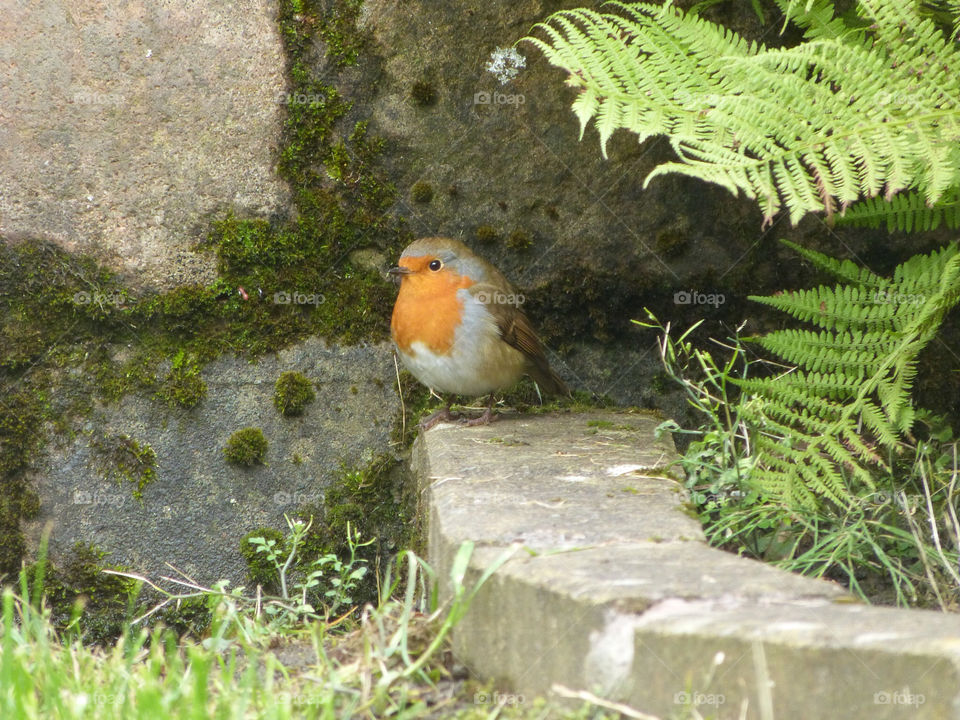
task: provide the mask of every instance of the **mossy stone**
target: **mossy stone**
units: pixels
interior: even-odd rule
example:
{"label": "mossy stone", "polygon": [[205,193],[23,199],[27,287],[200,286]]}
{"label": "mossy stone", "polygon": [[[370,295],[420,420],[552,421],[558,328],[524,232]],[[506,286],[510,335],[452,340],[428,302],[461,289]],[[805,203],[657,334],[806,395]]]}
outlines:
{"label": "mossy stone", "polygon": [[491,244],[499,239],[499,234],[493,226],[489,225],[479,225],[475,231],[475,236],[478,242],[485,244]]}
{"label": "mossy stone", "polygon": [[299,372],[289,371],[281,374],[276,381],[274,396],[274,405],[281,414],[288,417],[302,415],[307,405],[316,398],[313,386],[309,379]]}
{"label": "mossy stone", "polygon": [[432,186],[430,183],[423,181],[418,181],[411,187],[410,196],[413,201],[419,203],[428,203],[432,200],[434,193]]}
{"label": "mossy stone", "polygon": [[101,437],[94,441],[93,446],[100,458],[101,470],[105,475],[109,475],[121,482],[126,481],[136,485],[133,494],[136,499],[142,499],[142,492],[146,485],[155,479],[157,462],[155,450],[148,443],[141,443],[126,434],[119,434]]}
{"label": "mossy stone", "polygon": [[516,229],[506,238],[506,246],[513,250],[520,251],[529,249],[533,243],[532,237],[529,232],[521,229]]}
{"label": "mossy stone", "polygon": [[260,428],[249,427],[237,431],[232,434],[223,450],[227,463],[248,467],[263,464],[268,446],[268,442]]}

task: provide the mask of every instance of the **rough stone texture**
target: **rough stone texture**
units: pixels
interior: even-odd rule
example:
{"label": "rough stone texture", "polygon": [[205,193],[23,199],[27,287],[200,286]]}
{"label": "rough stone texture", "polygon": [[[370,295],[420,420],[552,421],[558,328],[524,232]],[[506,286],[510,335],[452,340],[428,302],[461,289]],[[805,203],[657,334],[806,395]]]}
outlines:
{"label": "rough stone texture", "polygon": [[283,106],[277,100],[285,90],[282,50],[271,0],[238,0],[228,3],[200,3],[181,0],[116,5],[93,0],[5,3],[0,20],[0,198],[0,236],[32,235],[51,239],[68,249],[93,254],[125,275],[134,287],[168,287],[211,280],[214,272],[211,258],[191,252],[191,245],[205,233],[211,216],[230,208],[261,215],[281,211],[290,193],[273,171]]}
{"label": "rough stone texture", "polygon": [[[49,450],[33,484],[41,498],[41,516],[25,527],[34,547],[45,524],[52,521],[51,552],[54,558],[77,542],[91,542],[112,553],[109,559],[150,574],[169,573],[168,562],[205,584],[225,577],[235,584],[244,582],[245,566],[237,548],[240,537],[260,526],[285,528],[284,517],[305,504],[322,500],[325,487],[343,466],[363,465],[389,449],[390,432],[400,404],[394,388],[379,380],[393,370],[391,351],[385,346],[332,347],[314,339],[253,362],[226,356],[206,366],[202,374],[208,385],[208,397],[190,411],[171,411],[155,400],[129,395],[117,405],[97,410],[87,423],[83,435]],[[143,490],[142,505],[132,495],[133,486],[105,474],[91,444],[104,435],[124,433],[155,448],[158,466],[156,479]],[[273,405],[274,384],[281,371],[298,370],[317,384],[317,397],[300,417],[282,417]],[[232,432],[250,426],[261,428],[269,443],[265,465],[247,469],[226,463],[222,449]]]}
{"label": "rough stone texture", "polygon": [[700,525],[683,511],[687,492],[663,471],[676,456],[668,440],[654,440],[655,417],[617,412],[510,418],[486,427],[468,428],[440,425],[419,437],[414,448],[413,467],[421,492],[421,513],[429,518],[428,553],[443,583],[462,541],[476,543],[466,583],[476,582],[483,570],[509,552],[513,555],[484,585],[455,633],[455,651],[472,671],[526,696],[549,691],[554,683],[597,693],[661,717],[687,717],[693,703],[704,717],[789,719],[960,718],[960,616],[858,605],[838,585],[795,575],[705,546]]}

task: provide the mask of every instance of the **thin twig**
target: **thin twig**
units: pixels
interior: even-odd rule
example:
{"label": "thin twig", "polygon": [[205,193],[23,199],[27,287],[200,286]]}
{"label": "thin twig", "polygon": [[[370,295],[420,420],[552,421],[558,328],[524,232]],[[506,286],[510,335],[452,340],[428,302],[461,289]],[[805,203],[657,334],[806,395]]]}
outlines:
{"label": "thin twig", "polygon": [[405,439],[406,416],[404,399],[402,386],[401,384],[399,372],[399,366],[396,352],[393,353],[393,358],[395,366],[395,371],[399,397],[401,405],[401,417],[402,423],[401,434],[401,438]]}
{"label": "thin twig", "polygon": [[617,712],[629,718],[640,720],[661,720],[658,716],[650,715],[639,711],[627,705],[607,700],[584,690],[573,690],[561,684],[555,683],[551,687],[551,691],[564,698],[581,700],[603,708]]}

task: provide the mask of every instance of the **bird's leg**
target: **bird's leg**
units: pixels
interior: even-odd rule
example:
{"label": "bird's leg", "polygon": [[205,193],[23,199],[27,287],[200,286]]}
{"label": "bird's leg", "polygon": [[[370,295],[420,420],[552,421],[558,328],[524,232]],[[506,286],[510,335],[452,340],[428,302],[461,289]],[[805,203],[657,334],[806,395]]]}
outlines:
{"label": "bird's leg", "polygon": [[484,412],[481,416],[466,421],[464,425],[468,427],[486,425],[496,420],[498,416],[492,413],[492,408],[494,401],[494,394],[491,393],[486,410]]}
{"label": "bird's leg", "polygon": [[423,432],[428,430],[437,424],[444,421],[449,422],[454,421],[459,419],[459,415],[451,411],[451,405],[452,401],[448,401],[445,407],[433,413],[420,421],[420,430]]}

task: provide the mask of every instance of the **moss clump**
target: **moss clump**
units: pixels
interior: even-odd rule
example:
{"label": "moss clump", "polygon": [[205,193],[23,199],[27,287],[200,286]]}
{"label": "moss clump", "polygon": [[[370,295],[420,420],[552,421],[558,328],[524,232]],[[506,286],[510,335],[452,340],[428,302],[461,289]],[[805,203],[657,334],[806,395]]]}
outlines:
{"label": "moss clump", "polygon": [[500,237],[499,234],[493,226],[487,225],[481,225],[475,229],[475,237],[478,242],[485,244],[490,244],[497,241]]}
{"label": "moss clump", "polygon": [[337,0],[337,2],[324,3],[325,9],[322,14],[307,15],[311,7],[299,0],[294,0],[289,3],[292,7],[300,9],[299,22],[306,24],[311,23],[315,25],[318,36],[326,43],[326,57],[333,61],[337,68],[355,64],[361,51],[367,40],[367,34],[361,31],[357,24],[364,0]]}
{"label": "moss clump", "polygon": [[436,91],[433,83],[425,80],[421,80],[414,83],[411,88],[410,95],[414,102],[420,106],[428,106],[433,105],[436,101]]}
{"label": "moss clump", "polygon": [[252,583],[260,585],[267,593],[279,594],[279,572],[264,552],[257,552],[257,546],[249,542],[251,537],[259,537],[276,542],[275,548],[278,553],[283,554],[285,546],[285,538],[283,533],[276,528],[262,527],[248,533],[240,540],[240,552],[247,565],[249,577]]}
{"label": "moss clump", "polygon": [[25,543],[19,520],[23,517],[35,516],[39,510],[39,499],[27,484],[26,473],[34,456],[41,449],[44,439],[43,424],[50,414],[46,396],[29,388],[5,396],[0,414],[0,575],[15,573],[19,570]]}
{"label": "moss clump", "polygon": [[428,203],[432,200],[434,193],[432,186],[430,183],[423,181],[418,181],[411,187],[410,196],[413,201],[419,203]]}
{"label": "moss clump", "polygon": [[680,255],[686,247],[689,241],[689,237],[687,233],[676,230],[666,230],[659,233],[656,237],[655,243],[658,253],[668,257],[674,257]]}
{"label": "moss clump", "polygon": [[100,458],[101,472],[115,478],[121,483],[125,481],[136,485],[133,494],[136,499],[141,500],[144,487],[156,478],[156,453],[149,444],[142,444],[125,433],[116,435],[105,436],[94,441],[93,446]]}
{"label": "moss clump", "polygon": [[410,199],[419,203],[427,203],[433,200],[433,185],[427,182],[421,180],[414,183],[410,190]]}
{"label": "moss clump", "polygon": [[58,564],[44,567],[43,563],[29,566],[25,571],[33,581],[33,592],[36,596],[42,588],[50,607],[52,619],[57,628],[66,628],[82,609],[79,625],[84,641],[97,644],[109,644],[123,633],[130,610],[135,607],[137,588],[135,581],[125,577],[103,573],[104,569],[127,571],[126,567],[106,563],[107,553],[91,544],[77,543]]}
{"label": "moss clump", "polygon": [[195,359],[187,357],[182,348],[173,359],[171,369],[155,395],[171,407],[179,407],[187,409],[194,407],[205,397],[207,390],[206,383],[200,378],[200,368]]}
{"label": "moss clump", "polygon": [[274,405],[281,414],[287,417],[301,415],[304,411],[307,405],[315,399],[315,394],[312,383],[302,373],[291,371],[281,373],[275,384]]}
{"label": "moss clump", "polygon": [[227,463],[248,467],[263,463],[267,451],[268,443],[261,429],[250,427],[235,431],[228,440],[223,450]]}
{"label": "moss clump", "polygon": [[513,250],[520,251],[529,249],[533,243],[532,237],[528,231],[517,229],[510,233],[505,242],[508,247]]}

